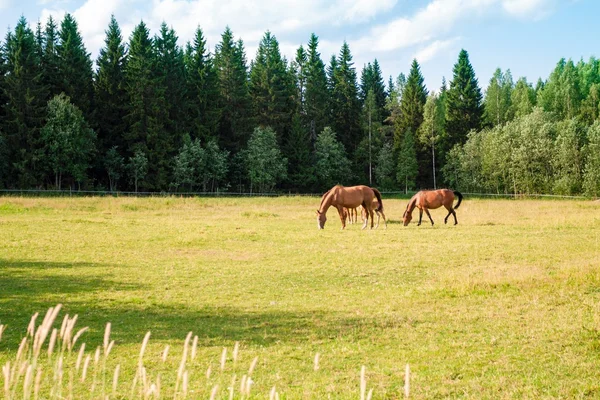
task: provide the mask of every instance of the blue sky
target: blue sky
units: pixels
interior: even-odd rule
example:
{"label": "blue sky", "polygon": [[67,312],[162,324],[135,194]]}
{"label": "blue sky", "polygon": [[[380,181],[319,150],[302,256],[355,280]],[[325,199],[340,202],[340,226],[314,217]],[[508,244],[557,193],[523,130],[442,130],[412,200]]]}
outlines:
{"label": "blue sky", "polygon": [[438,90],[443,76],[449,81],[452,76],[452,68],[462,47],[467,50],[481,86],[484,90],[495,68],[510,69],[515,80],[524,75],[531,82],[546,78],[561,57],[577,60],[599,55],[600,24],[596,23],[600,12],[600,2],[594,0],[302,0],[73,0],[0,0],[0,27],[7,31],[23,14],[33,26],[39,19],[44,23],[50,14],[60,19],[66,11],[75,15],[88,50],[95,60],[104,39],[104,33],[111,14],[115,15],[126,38],[142,18],[155,34],[162,20],[173,27],[183,43],[191,38],[196,26],[201,26],[211,48],[217,44],[226,25],[230,26],[236,36],[244,40],[249,60],[254,57],[258,42],[267,28],[278,38],[283,53],[289,58],[293,57],[296,48],[307,41],[312,31],[319,36],[322,59],[327,63],[333,53],[337,53],[344,39],[350,44],[358,74],[366,62],[378,58],[385,77],[407,73],[412,59],[416,57],[420,64],[428,89]]}

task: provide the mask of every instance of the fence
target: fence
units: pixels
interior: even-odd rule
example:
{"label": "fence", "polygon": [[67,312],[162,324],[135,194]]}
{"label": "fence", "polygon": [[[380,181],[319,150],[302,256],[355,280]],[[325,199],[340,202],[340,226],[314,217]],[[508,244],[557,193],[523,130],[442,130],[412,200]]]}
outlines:
{"label": "fence", "polygon": [[[288,196],[299,197],[321,197],[322,193],[305,193],[283,192],[260,193],[238,192],[147,192],[113,191],[59,190],[15,189],[0,189],[0,196],[43,197],[88,197],[101,196],[124,197],[284,197]],[[545,194],[509,194],[481,193],[463,192],[462,195],[474,198],[492,198],[525,199],[537,198],[546,199],[596,200],[595,198],[583,196],[572,196]],[[386,198],[395,198],[402,199],[409,198],[417,192],[411,191],[406,193],[402,191],[385,191],[381,194]]]}

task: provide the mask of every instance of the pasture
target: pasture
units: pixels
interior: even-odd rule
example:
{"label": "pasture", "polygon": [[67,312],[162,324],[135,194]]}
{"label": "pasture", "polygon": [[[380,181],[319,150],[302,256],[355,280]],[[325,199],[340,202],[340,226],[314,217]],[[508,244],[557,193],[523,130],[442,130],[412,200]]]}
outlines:
{"label": "pasture", "polygon": [[[152,332],[143,360],[150,381],[161,375],[162,397],[173,397],[185,338],[189,331],[198,336],[197,354],[186,362],[188,398],[220,398],[241,397],[240,384],[252,361],[258,356],[249,397],[266,399],[273,386],[282,399],[360,399],[360,367],[365,366],[366,391],[373,389],[373,399],[403,398],[405,364],[410,364],[410,399],[448,398],[497,399],[508,398],[599,398],[600,390],[600,203],[587,201],[523,200],[479,200],[466,197],[457,212],[459,226],[444,225],[445,208],[430,211],[436,225],[431,227],[427,219],[417,228],[418,210],[408,228],[399,223],[408,200],[383,200],[389,228],[360,231],[360,223],[341,231],[336,209],[330,209],[325,230],[318,231],[315,214],[319,198],[0,198],[0,323],[7,326],[0,340],[0,366],[14,359],[32,314],[40,311],[39,323],[49,306],[64,305],[55,325],[59,327],[64,314],[78,314],[77,328],[88,326],[69,358],[72,366],[80,344],[86,343],[86,355],[102,345],[106,322],[111,322],[115,345],[102,370],[82,383],[78,373],[66,366],[63,393],[72,392],[76,398],[88,398],[93,379],[98,379],[93,397],[111,393],[113,370],[118,363],[121,369],[116,398],[130,398],[141,345],[147,330]],[[51,364],[42,376],[42,392],[47,393],[53,373]],[[238,341],[240,351],[234,363],[232,351]],[[222,348],[228,348],[225,363],[221,371]],[[161,355],[166,345],[171,346],[164,363]],[[90,371],[101,367],[91,360]],[[69,373],[74,383],[68,390]]]}

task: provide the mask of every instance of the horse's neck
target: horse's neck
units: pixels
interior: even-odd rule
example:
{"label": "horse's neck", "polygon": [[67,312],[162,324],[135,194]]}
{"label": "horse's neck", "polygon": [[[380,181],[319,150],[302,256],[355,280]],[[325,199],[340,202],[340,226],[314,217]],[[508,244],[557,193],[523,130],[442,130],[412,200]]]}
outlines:
{"label": "horse's neck", "polygon": [[409,213],[413,211],[416,206],[417,201],[417,197],[415,195],[409,202],[407,209]]}
{"label": "horse's neck", "polygon": [[321,203],[319,211],[321,213],[326,213],[328,209],[331,205],[332,201],[332,193],[331,191],[326,194]]}

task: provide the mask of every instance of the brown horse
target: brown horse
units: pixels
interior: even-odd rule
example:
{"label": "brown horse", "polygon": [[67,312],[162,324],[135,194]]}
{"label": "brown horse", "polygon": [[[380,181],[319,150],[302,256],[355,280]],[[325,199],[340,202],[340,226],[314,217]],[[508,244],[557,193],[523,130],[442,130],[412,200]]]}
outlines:
{"label": "brown horse", "polygon": [[[332,206],[337,209],[342,223],[342,230],[345,226],[346,213],[344,211],[344,207],[349,208],[355,208],[361,205],[367,212],[367,218],[370,214],[371,224],[371,228],[373,228],[373,199],[377,198],[379,205],[379,209],[382,209],[381,193],[377,190],[364,185],[349,187],[344,187],[340,185],[336,185],[322,196],[320,207],[317,211],[317,220],[319,229],[324,229],[327,218],[326,217],[327,210]],[[366,229],[368,218],[364,222],[362,229]]]}
{"label": "brown horse", "polygon": [[[411,198],[404,213],[403,218],[404,226],[407,226],[410,222],[412,218],[412,213],[415,207],[419,207],[419,221],[418,226],[421,226],[423,210],[425,211],[430,220],[432,225],[435,225],[428,209],[437,209],[443,205],[448,211],[448,215],[445,217],[444,222],[447,223],[448,217],[454,215],[455,225],[458,223],[455,211],[461,204],[463,197],[460,192],[446,189],[439,189],[441,190],[428,191],[424,190],[417,193]],[[458,202],[454,208],[452,205],[456,194],[458,198]]]}

